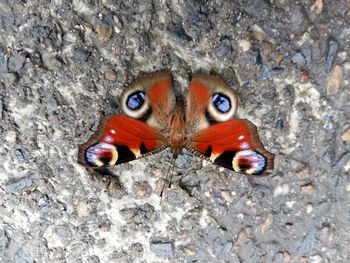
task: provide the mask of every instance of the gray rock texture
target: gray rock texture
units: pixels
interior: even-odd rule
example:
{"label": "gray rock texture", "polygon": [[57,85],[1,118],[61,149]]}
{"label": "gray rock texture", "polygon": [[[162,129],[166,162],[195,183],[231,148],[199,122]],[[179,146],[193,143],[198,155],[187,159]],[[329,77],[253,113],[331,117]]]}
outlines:
{"label": "gray rock texture", "polygon": [[[80,0],[64,1],[2,0],[0,6],[0,262],[256,262],[350,262],[350,2],[338,0],[200,1],[154,0],[96,1]],[[186,94],[189,78],[193,72],[218,73],[236,90],[240,100],[238,117],[248,119],[257,125],[261,139],[267,149],[276,154],[275,170],[267,177],[243,176],[201,160],[184,151],[175,163],[175,174],[170,187],[160,199],[159,194],[171,163],[171,155],[169,151],[115,167],[109,172],[97,174],[87,170],[77,163],[77,146],[87,140],[96,128],[101,115],[119,112],[118,97],[139,72],[171,71],[179,94]]]}

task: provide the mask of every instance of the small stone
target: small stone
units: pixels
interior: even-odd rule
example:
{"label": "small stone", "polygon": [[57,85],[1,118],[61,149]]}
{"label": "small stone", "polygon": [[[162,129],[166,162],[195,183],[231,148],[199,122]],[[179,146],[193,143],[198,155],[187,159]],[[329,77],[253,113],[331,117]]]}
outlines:
{"label": "small stone", "polygon": [[37,181],[39,177],[38,174],[31,174],[31,175],[21,178],[18,180],[6,186],[7,189],[11,192],[21,192],[26,191],[32,189],[35,182],[36,181]]}
{"label": "small stone", "polygon": [[17,160],[21,161],[21,162],[25,160],[27,156],[27,152],[25,150],[21,149],[16,149],[15,154],[15,155],[17,159]]}
{"label": "small stone", "polygon": [[102,42],[106,42],[111,38],[113,34],[113,30],[108,26],[104,24],[101,24],[97,26],[96,31],[98,34],[99,40]]}
{"label": "small stone", "polygon": [[299,35],[303,34],[306,30],[308,25],[307,21],[306,14],[302,8],[301,7],[297,7],[290,11],[290,19],[289,25],[291,29],[291,30],[294,34]]}
{"label": "small stone", "polygon": [[89,215],[89,207],[90,209],[89,205],[88,205],[84,202],[80,202],[77,206],[76,210],[79,217],[84,217]]}
{"label": "small stone", "polygon": [[348,128],[344,133],[341,138],[343,141],[350,141],[350,128]]}
{"label": "small stone", "polygon": [[324,68],[325,73],[330,73],[331,71],[339,49],[339,45],[337,41],[334,37],[330,36],[327,40],[328,47],[328,51],[325,63]]}
{"label": "small stone", "polygon": [[297,65],[300,66],[300,67],[305,65],[305,60],[304,56],[300,53],[296,53],[292,58],[292,62]]}
{"label": "small stone", "polygon": [[221,194],[223,198],[224,198],[226,202],[231,203],[233,200],[233,198],[230,192],[231,191],[224,190],[226,191],[222,191]]}
{"label": "small stone", "polygon": [[321,0],[315,0],[315,1],[311,7],[310,10],[316,14],[318,15],[321,14],[322,10],[323,12],[323,1]]}
{"label": "small stone", "polygon": [[6,88],[10,86],[18,81],[18,76],[14,73],[1,73],[0,76],[0,82],[1,82],[5,85],[5,89]]}
{"label": "small stone", "polygon": [[176,191],[176,189],[172,189],[167,191],[166,192],[166,201],[170,204],[176,206],[180,206],[185,204],[186,200],[185,196],[183,195],[181,191]]}
{"label": "small stone", "polygon": [[0,53],[0,73],[4,73],[8,71],[8,55],[3,53]]}
{"label": "small stone", "polygon": [[48,38],[51,33],[52,33],[52,29],[50,27],[46,26],[37,25],[33,27],[31,31],[32,33],[32,37],[37,39],[38,41],[40,38],[44,38],[44,39]]}
{"label": "small stone", "polygon": [[8,131],[5,137],[5,140],[10,143],[16,143],[17,138],[17,134],[16,131],[15,131],[11,130],[13,131]]}
{"label": "small stone", "polygon": [[315,256],[310,256],[308,262],[313,263],[319,263],[323,262],[323,258],[319,255],[313,255]]}
{"label": "small stone", "polygon": [[261,225],[261,233],[264,234],[270,229],[272,224],[273,224],[273,216],[270,212],[270,214],[268,214],[266,219]]}
{"label": "small stone", "polygon": [[273,47],[271,43],[266,42],[264,43],[263,44],[261,50],[262,50],[262,54],[267,57],[268,56],[272,53]]}
{"label": "small stone", "polygon": [[310,183],[308,184],[302,185],[301,187],[301,191],[305,193],[306,194],[310,195],[314,195],[315,193],[315,187]]}
{"label": "small stone", "polygon": [[117,78],[117,76],[114,70],[107,70],[105,73],[105,77],[107,80],[115,82]]}
{"label": "small stone", "polygon": [[77,48],[74,53],[73,59],[76,63],[81,64],[85,62],[90,58],[91,54],[92,53],[88,51],[81,48]]}
{"label": "small stone", "polygon": [[251,35],[252,35],[254,39],[261,41],[266,41],[272,43],[270,44],[275,44],[275,40],[266,34],[262,28],[261,28],[256,24],[254,24],[250,29]]}
{"label": "small stone", "polygon": [[245,40],[238,40],[238,46],[243,50],[241,51],[246,52],[251,49],[251,43],[249,41]]}
{"label": "small stone", "polygon": [[144,198],[150,196],[151,194],[152,189],[150,185],[146,182],[136,182],[134,185],[134,190],[136,194],[139,198]]}
{"label": "small stone", "polygon": [[[350,192],[350,183],[348,183],[346,187],[346,191]],[[350,159],[348,162],[349,166],[350,164]]]}
{"label": "small stone", "polygon": [[329,77],[327,79],[327,85],[326,87],[327,95],[335,95],[338,91],[340,86],[343,79],[343,73],[342,68],[340,65],[336,65],[333,70]]}
{"label": "small stone", "polygon": [[316,239],[315,240],[316,231],[313,229],[310,230],[310,231],[305,237],[301,245],[298,249],[298,252],[300,256],[308,256],[309,254],[313,249]]}
{"label": "small stone", "polygon": [[184,253],[188,255],[189,256],[196,256],[197,254],[197,252],[191,248],[187,247],[184,247],[183,249]]}
{"label": "small stone", "polygon": [[226,39],[222,41],[214,50],[215,55],[219,58],[223,58],[224,57],[232,52],[232,47],[230,41],[227,39]]}
{"label": "small stone", "polygon": [[6,247],[7,249],[11,240],[10,237],[10,235],[4,230],[0,230],[0,249],[1,251],[5,251]]}
{"label": "small stone", "polygon": [[0,96],[0,120],[3,119],[3,105],[2,96]]}
{"label": "small stone", "polygon": [[143,254],[143,248],[142,244],[138,243],[133,243],[133,244],[129,246],[129,250],[133,256],[135,259],[135,257],[140,258]]}
{"label": "small stone", "polygon": [[215,252],[214,252],[216,256],[220,258],[221,257],[222,257],[228,254],[233,246],[233,245],[232,241],[227,241],[229,242],[226,242],[217,246],[216,248],[215,246]]}
{"label": "small stone", "polygon": [[[347,171],[345,172],[350,171],[350,160],[349,160],[344,167],[344,170]],[[349,186],[349,188],[350,188],[350,187]]]}
{"label": "small stone", "polygon": [[306,207],[306,213],[310,214],[310,212],[311,214],[313,210],[313,206],[310,204],[309,203]]}
{"label": "small stone", "polygon": [[280,185],[275,188],[273,192],[273,196],[276,197],[280,195],[285,195],[289,193],[290,192],[290,188],[288,184],[282,184],[284,185]]}
{"label": "small stone", "polygon": [[167,258],[172,257],[174,254],[174,244],[171,242],[152,241],[150,245],[150,247],[151,251],[157,255],[157,256]]}
{"label": "small stone", "polygon": [[283,59],[283,56],[280,54],[276,54],[273,56],[273,60],[278,64],[280,64]]}
{"label": "small stone", "polygon": [[43,54],[42,58],[43,64],[48,70],[56,71],[60,69],[62,67],[62,63],[55,57],[50,54]]}
{"label": "small stone", "polygon": [[10,57],[9,56],[8,65],[9,71],[14,72],[16,72],[23,68],[24,64],[26,60],[26,57],[21,54],[19,54],[17,53]]}

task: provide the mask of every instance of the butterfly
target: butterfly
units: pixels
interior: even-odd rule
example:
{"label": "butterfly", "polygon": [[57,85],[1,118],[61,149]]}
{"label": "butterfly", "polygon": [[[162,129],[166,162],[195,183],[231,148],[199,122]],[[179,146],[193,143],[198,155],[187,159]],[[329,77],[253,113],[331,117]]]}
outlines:
{"label": "butterfly", "polygon": [[172,75],[166,72],[142,73],[122,94],[120,98],[120,104],[123,114],[119,115],[114,114],[103,117],[100,122],[98,129],[86,143],[79,145],[78,162],[86,167],[95,168],[104,168],[127,162],[153,154],[170,147],[175,159],[183,148],[204,159],[239,173],[251,175],[262,175],[273,169],[274,163],[274,155],[266,150],[259,139],[256,126],[248,120],[234,118],[238,107],[238,101],[235,91],[224,82],[219,75],[193,74],[186,99],[177,95],[172,84]]}

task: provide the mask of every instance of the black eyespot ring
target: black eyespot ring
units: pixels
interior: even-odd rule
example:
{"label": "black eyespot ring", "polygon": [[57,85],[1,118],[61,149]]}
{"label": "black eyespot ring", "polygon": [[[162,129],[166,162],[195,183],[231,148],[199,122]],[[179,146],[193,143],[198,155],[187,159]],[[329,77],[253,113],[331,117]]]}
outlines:
{"label": "black eyespot ring", "polygon": [[225,95],[221,93],[214,93],[212,96],[212,102],[214,106],[218,111],[222,113],[226,113],[230,111],[231,109],[231,102],[228,96]]}
{"label": "black eyespot ring", "polygon": [[132,93],[128,96],[128,97],[126,102],[127,106],[130,110],[136,110],[138,109],[144,104],[145,100],[145,93],[142,91],[136,91]]}

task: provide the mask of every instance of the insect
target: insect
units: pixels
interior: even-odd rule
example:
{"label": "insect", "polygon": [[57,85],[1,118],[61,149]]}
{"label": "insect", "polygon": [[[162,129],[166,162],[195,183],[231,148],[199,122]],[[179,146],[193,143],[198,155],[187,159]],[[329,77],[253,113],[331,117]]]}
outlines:
{"label": "insect", "polygon": [[112,114],[101,119],[98,129],[87,142],[79,146],[78,162],[90,168],[103,168],[127,162],[153,154],[169,147],[175,159],[183,148],[204,159],[239,173],[254,175],[267,174],[269,170],[273,169],[274,155],[265,149],[259,139],[256,126],[246,119],[234,119],[238,105],[237,95],[218,75],[194,74],[190,82],[189,89],[186,99],[176,95],[172,82],[171,73],[159,72],[140,75],[121,95],[120,103],[123,114],[119,115]]}

